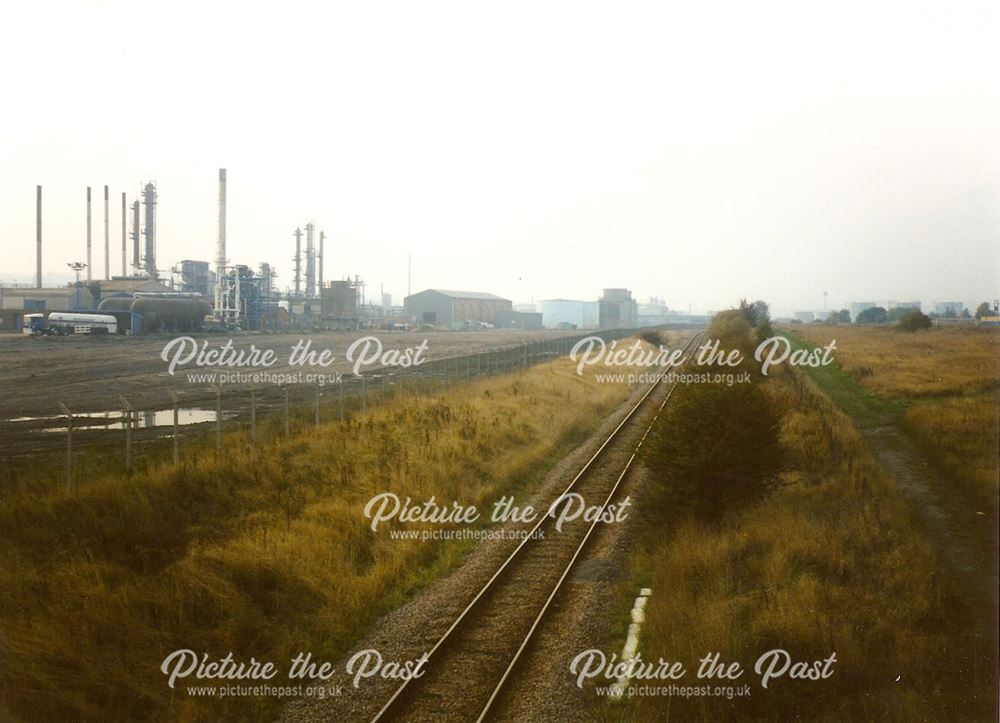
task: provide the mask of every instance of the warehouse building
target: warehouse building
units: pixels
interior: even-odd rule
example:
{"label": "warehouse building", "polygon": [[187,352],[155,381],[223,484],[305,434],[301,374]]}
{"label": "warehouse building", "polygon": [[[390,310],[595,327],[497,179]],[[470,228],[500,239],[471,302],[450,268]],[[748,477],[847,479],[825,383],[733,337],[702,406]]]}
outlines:
{"label": "warehouse building", "polygon": [[597,328],[599,319],[599,302],[565,299],[550,299],[537,302],[537,309],[542,315],[544,328],[551,329],[592,329]]}
{"label": "warehouse building", "polygon": [[419,325],[427,325],[456,330],[484,325],[497,326],[497,313],[511,311],[513,307],[512,301],[490,293],[430,289],[405,297],[404,304],[406,316]]}
{"label": "warehouse building", "polygon": [[[74,308],[76,289],[71,286],[55,288],[35,288],[29,285],[21,285],[0,283],[0,330],[9,330],[20,331],[23,326],[23,315],[56,310],[66,310]],[[84,297],[85,291],[80,289],[80,299]]]}
{"label": "warehouse building", "polygon": [[947,301],[943,302],[934,302],[934,313],[941,316],[959,316],[965,308],[964,303],[957,301]]}
{"label": "warehouse building", "polygon": [[504,328],[526,330],[541,330],[543,317],[541,313],[512,310],[513,311],[501,311],[497,313],[495,325],[499,328]]}
{"label": "warehouse building", "polygon": [[873,301],[866,301],[862,302],[848,302],[848,309],[852,322],[856,321],[859,315],[863,312],[871,308],[874,308],[877,304]]}

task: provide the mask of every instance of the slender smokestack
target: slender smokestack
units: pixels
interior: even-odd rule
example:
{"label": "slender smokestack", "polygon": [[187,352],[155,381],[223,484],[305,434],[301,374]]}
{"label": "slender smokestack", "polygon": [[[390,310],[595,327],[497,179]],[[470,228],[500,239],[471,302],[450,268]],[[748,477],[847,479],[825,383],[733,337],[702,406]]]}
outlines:
{"label": "slender smokestack", "polygon": [[91,227],[91,187],[87,187],[87,227],[86,244],[87,282],[91,281],[92,277],[92,266],[91,237],[92,232]]}
{"label": "slender smokestack", "polygon": [[110,280],[110,253],[109,220],[109,188],[106,184],[104,187],[104,233],[105,247],[104,251],[105,261],[105,266],[104,279]]}
{"label": "slender smokestack", "polygon": [[42,185],[36,186],[36,287],[42,289]]}
{"label": "slender smokestack", "polygon": [[220,167],[218,179],[219,186],[217,242],[215,262],[215,279],[214,310],[217,317],[221,316],[223,304],[223,281],[226,275],[226,169]]}
{"label": "slender smokestack", "polygon": [[296,297],[300,296],[301,288],[301,242],[302,232],[300,228],[296,228],[294,235],[296,239],[296,245],[294,261],[295,266],[294,283],[294,294]]}
{"label": "slender smokestack", "polygon": [[316,293],[316,264],[314,240],[314,225],[311,221],[306,227],[307,248],[306,249],[306,296],[310,298],[315,297]]}
{"label": "slender smokestack", "polygon": [[219,185],[218,212],[218,226],[217,243],[215,263],[216,267],[216,275],[217,279],[221,279],[225,275],[226,255],[226,217],[227,209],[226,188],[227,178],[226,169],[220,167],[218,181]]}
{"label": "slender smokestack", "polygon": [[158,279],[158,273],[156,261],[155,243],[155,211],[157,200],[156,186],[152,181],[145,185],[143,193],[143,202],[145,206],[145,251],[144,264],[147,275],[152,279]]}
{"label": "slender smokestack", "polygon": [[133,271],[137,274],[141,266],[140,245],[140,202],[136,199],[132,205],[133,224],[131,237],[133,241]]}
{"label": "slender smokestack", "polygon": [[121,273],[123,277],[127,276],[127,212],[126,193],[122,191],[121,198],[121,257],[122,271]]}
{"label": "slender smokestack", "polygon": [[320,293],[322,292],[324,277],[323,269],[324,249],[325,232],[320,230],[319,242],[318,265],[318,278]]}

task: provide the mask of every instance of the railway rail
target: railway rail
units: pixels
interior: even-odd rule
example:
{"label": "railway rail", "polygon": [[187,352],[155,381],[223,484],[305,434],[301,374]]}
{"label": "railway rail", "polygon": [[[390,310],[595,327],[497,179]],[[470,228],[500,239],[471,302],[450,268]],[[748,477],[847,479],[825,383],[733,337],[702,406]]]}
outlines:
{"label": "railway rail", "polygon": [[[677,382],[667,385],[665,373],[649,387],[569,483],[559,497],[573,493],[601,501],[600,514],[555,531],[556,517],[544,514],[428,651],[423,675],[402,681],[372,719],[372,723],[394,720],[421,721],[483,721],[489,717],[563,585],[572,572],[606,511],[610,509],[654,423],[673,393]],[[651,407],[652,412],[637,443],[625,434]],[[701,333],[693,335],[684,347],[686,365]]]}

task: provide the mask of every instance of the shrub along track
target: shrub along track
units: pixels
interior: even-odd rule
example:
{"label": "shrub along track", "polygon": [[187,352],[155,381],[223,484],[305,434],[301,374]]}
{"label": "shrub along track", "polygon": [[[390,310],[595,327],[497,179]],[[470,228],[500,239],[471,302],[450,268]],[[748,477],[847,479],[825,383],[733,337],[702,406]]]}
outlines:
{"label": "shrub along track", "polygon": [[[517,665],[596,528],[601,523],[598,519],[564,522],[561,531],[556,529],[557,517],[544,515],[430,648],[423,676],[402,682],[371,720],[446,721],[484,720],[502,695],[506,683],[515,675]],[[650,387],[578,473],[563,493],[578,493],[589,506],[598,505],[602,512],[611,510],[618,491],[652,423],[671,396],[674,387],[661,380]],[[690,340],[685,350],[690,351],[698,336]]]}

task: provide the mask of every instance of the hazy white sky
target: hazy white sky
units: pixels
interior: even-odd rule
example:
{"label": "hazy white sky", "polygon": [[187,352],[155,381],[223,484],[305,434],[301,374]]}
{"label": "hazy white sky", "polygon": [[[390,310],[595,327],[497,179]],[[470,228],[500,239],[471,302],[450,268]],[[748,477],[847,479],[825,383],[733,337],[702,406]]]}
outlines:
{"label": "hazy white sky", "polygon": [[741,296],[764,297],[779,311],[822,308],[824,289],[833,307],[852,299],[993,300],[1000,287],[998,16],[995,2],[517,3],[250,3],[83,0],[8,4],[0,32],[0,230],[2,278],[33,280],[35,184],[44,185],[44,276],[53,281],[85,253],[85,186],[94,186],[94,266],[103,272],[102,186],[111,185],[112,272],[120,270],[120,195],[153,178],[160,189],[158,259],[162,269],[184,258],[212,259],[216,232],[217,168],[229,169],[228,254],[232,262],[275,264],[282,288],[290,284],[294,228],[312,218],[328,233],[326,279],[359,273],[375,292],[382,283],[398,304],[407,287],[407,251],[413,253],[413,291],[433,287],[492,291],[520,301],[557,297],[595,298],[605,286],[629,286],[641,300],[656,294],[676,308],[713,309],[731,305]]}

